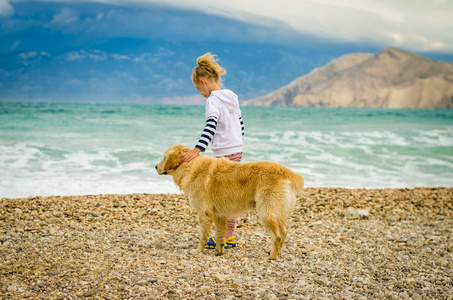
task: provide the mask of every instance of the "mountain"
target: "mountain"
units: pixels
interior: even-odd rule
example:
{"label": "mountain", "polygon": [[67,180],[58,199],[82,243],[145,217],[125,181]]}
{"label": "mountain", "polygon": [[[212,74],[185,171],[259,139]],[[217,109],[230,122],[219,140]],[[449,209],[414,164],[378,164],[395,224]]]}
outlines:
{"label": "mountain", "polygon": [[446,63],[437,61],[394,48],[388,48],[376,55],[362,53],[348,54],[334,60],[322,67],[315,69],[308,74],[298,78],[289,84],[267,95],[244,102],[243,105],[258,106],[299,106],[332,107],[360,107],[383,108],[432,108],[453,109],[453,63]]}
{"label": "mountain", "polygon": [[[233,42],[148,40],[132,38],[113,38],[85,44],[80,47],[67,45],[67,49],[57,49],[53,51],[47,51],[50,46],[23,52],[2,53],[3,44],[0,35],[0,101],[20,101],[94,103],[183,104],[197,104],[198,100],[192,101],[195,94],[202,97],[193,85],[191,79],[191,73],[196,64],[197,57],[209,51],[218,55],[220,62],[228,71],[224,83],[227,88],[233,90],[241,100],[254,98],[277,89],[299,76],[327,63],[332,58],[351,51],[347,48],[335,49],[335,54],[326,47],[315,52],[310,48],[265,44],[250,44]],[[46,35],[40,31],[36,36]],[[62,40],[55,36],[55,40]]]}

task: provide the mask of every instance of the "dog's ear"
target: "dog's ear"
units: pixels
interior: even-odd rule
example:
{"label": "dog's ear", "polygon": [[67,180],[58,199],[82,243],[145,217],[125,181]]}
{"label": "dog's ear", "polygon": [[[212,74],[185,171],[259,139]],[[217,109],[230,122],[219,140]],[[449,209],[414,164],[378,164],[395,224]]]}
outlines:
{"label": "dog's ear", "polygon": [[181,149],[173,149],[168,155],[166,159],[165,166],[164,168],[166,171],[176,169],[180,164],[180,157],[182,153]]}

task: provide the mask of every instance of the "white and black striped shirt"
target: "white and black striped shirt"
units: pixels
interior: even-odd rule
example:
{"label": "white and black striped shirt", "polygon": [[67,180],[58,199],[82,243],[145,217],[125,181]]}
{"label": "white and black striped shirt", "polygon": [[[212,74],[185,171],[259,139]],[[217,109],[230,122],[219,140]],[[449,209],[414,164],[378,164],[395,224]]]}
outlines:
{"label": "white and black striped shirt", "polygon": [[[202,133],[200,138],[197,143],[195,147],[200,149],[200,150],[204,152],[210,143],[211,143],[216,131],[218,119],[214,116],[209,116],[206,121],[206,125]],[[239,120],[241,127],[242,135],[243,137],[245,132],[244,129],[244,123],[241,116],[239,116]]]}

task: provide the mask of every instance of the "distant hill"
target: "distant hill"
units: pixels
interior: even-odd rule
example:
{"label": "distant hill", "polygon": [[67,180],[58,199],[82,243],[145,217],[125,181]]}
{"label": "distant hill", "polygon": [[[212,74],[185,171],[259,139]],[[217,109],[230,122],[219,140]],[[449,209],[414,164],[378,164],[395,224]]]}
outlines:
{"label": "distant hill", "polygon": [[375,55],[360,53],[345,55],[332,61],[326,65],[298,78],[289,84],[267,95],[247,101],[242,105],[259,106],[355,107],[388,108],[453,108],[453,63],[440,62],[394,48],[389,48]]}

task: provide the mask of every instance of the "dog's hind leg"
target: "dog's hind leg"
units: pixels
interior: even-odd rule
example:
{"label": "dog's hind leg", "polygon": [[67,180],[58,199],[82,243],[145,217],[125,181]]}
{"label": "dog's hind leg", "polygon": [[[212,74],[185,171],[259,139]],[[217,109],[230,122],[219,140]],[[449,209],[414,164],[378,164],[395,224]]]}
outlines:
{"label": "dog's hind leg", "polygon": [[279,227],[281,235],[281,241],[279,247],[279,252],[280,252],[284,242],[286,239],[287,233],[286,226],[286,222],[284,222],[280,221]]}
{"label": "dog's hind leg", "polygon": [[268,218],[267,218],[262,221],[264,225],[271,234],[273,241],[273,247],[271,253],[269,257],[269,260],[275,260],[277,257],[278,253],[279,253],[284,241],[284,237],[286,236],[286,230],[283,231],[285,232],[281,232],[281,228],[282,228],[279,224],[277,220]]}
{"label": "dog's hind leg", "polygon": [[277,187],[278,188],[262,190],[256,199],[256,210],[258,214],[260,222],[262,223],[270,234],[272,238],[273,245],[272,246],[272,250],[269,257],[270,260],[275,260],[277,257],[282,247],[287,235],[286,226],[286,222],[287,214],[286,210],[287,202],[285,198],[285,190]]}
{"label": "dog's hind leg", "polygon": [[223,255],[225,235],[225,233],[227,229],[227,218],[223,217],[216,217],[214,223],[215,221],[216,237],[217,241],[216,242],[216,256],[218,256]]}

